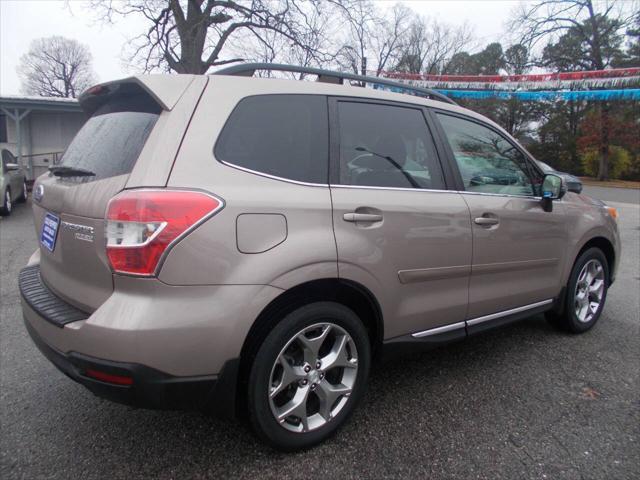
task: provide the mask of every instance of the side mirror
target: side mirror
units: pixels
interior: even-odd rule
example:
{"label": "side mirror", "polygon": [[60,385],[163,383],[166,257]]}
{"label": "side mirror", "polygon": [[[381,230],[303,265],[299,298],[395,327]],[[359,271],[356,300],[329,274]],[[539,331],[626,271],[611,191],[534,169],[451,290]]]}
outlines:
{"label": "side mirror", "polygon": [[546,174],[543,180],[541,197],[542,195],[542,205],[544,210],[549,212],[553,210],[552,204],[552,200],[556,200],[563,197],[567,190],[566,182],[562,177],[554,174]]}
{"label": "side mirror", "polygon": [[21,169],[17,163],[6,163],[6,170],[9,171],[17,171]]}
{"label": "side mirror", "polygon": [[547,198],[552,200],[559,199],[563,197],[567,190],[565,181],[562,177],[554,174],[547,174],[544,178],[542,186],[542,198]]}

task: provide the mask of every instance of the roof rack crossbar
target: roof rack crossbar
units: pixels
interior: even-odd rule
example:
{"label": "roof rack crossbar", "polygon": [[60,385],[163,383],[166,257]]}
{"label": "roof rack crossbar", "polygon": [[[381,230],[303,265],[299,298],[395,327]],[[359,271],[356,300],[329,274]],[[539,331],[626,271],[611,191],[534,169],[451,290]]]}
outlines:
{"label": "roof rack crossbar", "polygon": [[360,75],[356,74],[339,72],[317,68],[282,64],[268,63],[243,63],[220,69],[212,74],[217,75],[253,76],[256,70],[290,72],[311,74],[327,80],[331,78],[336,78],[341,84],[344,79],[394,87],[400,89],[414,92],[435,100],[457,105],[458,104],[445,95],[433,90],[425,88],[413,86],[384,78]]}

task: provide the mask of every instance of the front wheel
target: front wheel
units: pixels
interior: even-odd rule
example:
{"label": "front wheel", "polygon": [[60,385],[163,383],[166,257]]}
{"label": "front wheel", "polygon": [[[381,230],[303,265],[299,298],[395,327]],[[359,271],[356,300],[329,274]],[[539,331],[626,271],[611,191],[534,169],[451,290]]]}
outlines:
{"label": "front wheel", "polygon": [[346,421],[363,394],[370,366],[370,347],[368,335],[361,321],[353,311],[342,305],[332,302],[316,302],[302,307],[285,316],[267,336],[258,351],[250,371],[248,397],[249,414],[253,428],[262,439],[278,449],[290,451],[308,448],[322,441],[331,435]]}
{"label": "front wheel", "polygon": [[574,333],[582,333],[592,328],[598,320],[604,307],[608,289],[609,269],[607,259],[601,250],[597,248],[590,248],[581,254],[575,263],[567,286],[564,312],[560,315],[548,314],[548,318],[555,324],[564,330]]}

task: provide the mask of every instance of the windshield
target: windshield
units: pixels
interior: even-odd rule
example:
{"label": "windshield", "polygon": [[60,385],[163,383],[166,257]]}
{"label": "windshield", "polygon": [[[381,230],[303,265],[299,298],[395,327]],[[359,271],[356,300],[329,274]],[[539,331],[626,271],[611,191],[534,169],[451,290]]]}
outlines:
{"label": "windshield", "polygon": [[537,163],[540,168],[545,172],[554,172],[555,170],[550,166],[542,161],[536,160]]}

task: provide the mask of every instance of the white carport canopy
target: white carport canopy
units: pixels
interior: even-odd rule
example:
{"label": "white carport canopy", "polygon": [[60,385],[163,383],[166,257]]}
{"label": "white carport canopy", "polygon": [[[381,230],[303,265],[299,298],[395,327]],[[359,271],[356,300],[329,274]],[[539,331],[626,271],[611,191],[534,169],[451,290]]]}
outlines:
{"label": "white carport canopy", "polygon": [[[55,112],[83,112],[77,99],[48,97],[12,96],[0,96],[0,110],[10,119],[15,123],[16,139],[16,146],[18,161],[22,165],[23,138],[22,133],[22,121],[32,112],[40,111]],[[33,178],[33,163],[31,158],[29,158],[28,170],[29,172],[29,178]]]}

